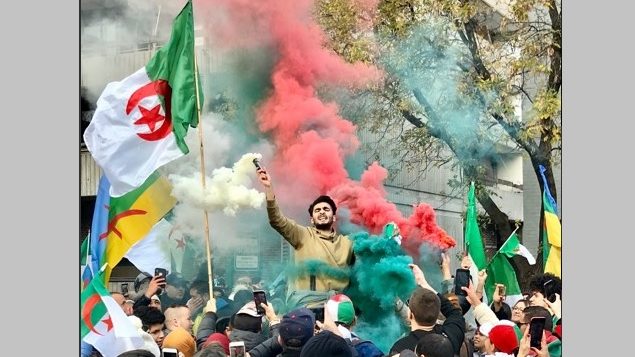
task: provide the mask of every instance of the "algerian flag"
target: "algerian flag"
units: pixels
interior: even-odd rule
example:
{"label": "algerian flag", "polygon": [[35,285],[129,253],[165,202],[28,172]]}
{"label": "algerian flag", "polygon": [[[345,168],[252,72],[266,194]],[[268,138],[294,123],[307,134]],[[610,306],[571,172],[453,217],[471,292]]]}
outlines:
{"label": "algerian flag", "polygon": [[468,255],[472,261],[470,272],[472,278],[473,284],[477,284],[478,279],[477,272],[487,267],[487,260],[484,249],[483,243],[477,221],[477,212],[475,194],[475,186],[473,181],[470,186],[467,199],[468,200],[466,214],[466,219],[464,237]]}
{"label": "algerian flag", "polygon": [[143,340],[137,331],[137,329],[127,317],[123,310],[111,296],[103,284],[101,277],[90,280],[91,282],[81,294],[81,315],[80,319],[81,339],[85,342],[93,346],[105,357],[115,357],[123,352],[139,348],[144,344]]}
{"label": "algerian flag", "polygon": [[198,123],[195,78],[195,61],[192,4],[189,0],[173,23],[171,37],[168,43],[155,54],[146,66],[119,82],[109,83],[99,97],[94,115],[84,134],[84,140],[95,161],[101,167],[111,183],[110,195],[117,198],[138,187],[158,168],[188,153],[185,137],[189,126],[196,127]]}
{"label": "algerian flag", "polygon": [[501,247],[491,260],[487,268],[488,277],[485,283],[485,291],[489,301],[491,302],[496,284],[504,284],[506,287],[506,295],[505,302],[512,307],[516,302],[522,298],[522,292],[519,285],[515,271],[508,259],[516,255],[520,255],[526,258],[531,265],[535,264],[535,259],[527,249],[519,242],[518,235],[514,232]]}

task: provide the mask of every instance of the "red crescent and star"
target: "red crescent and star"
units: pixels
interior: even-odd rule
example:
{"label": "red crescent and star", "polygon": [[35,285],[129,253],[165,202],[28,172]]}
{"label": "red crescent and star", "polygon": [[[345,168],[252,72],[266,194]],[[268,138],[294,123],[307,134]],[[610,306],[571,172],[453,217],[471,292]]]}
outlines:
{"label": "red crescent and star", "polygon": [[[156,80],[145,85],[136,90],[130,97],[126,106],[126,114],[129,115],[134,108],[138,107],[141,116],[134,121],[134,125],[147,126],[149,133],[137,133],[137,136],[147,141],[155,141],[160,140],[168,136],[172,131],[171,106],[171,89],[168,82],[164,80]],[[154,96],[162,96],[165,104],[165,116],[160,114],[161,104],[158,104],[152,108],[148,108],[140,104],[142,99]]]}

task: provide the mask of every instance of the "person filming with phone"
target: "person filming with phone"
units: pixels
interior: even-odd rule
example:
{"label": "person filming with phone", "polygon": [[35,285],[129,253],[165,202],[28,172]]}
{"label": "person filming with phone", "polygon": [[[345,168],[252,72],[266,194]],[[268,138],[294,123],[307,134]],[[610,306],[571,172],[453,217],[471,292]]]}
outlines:
{"label": "person filming with phone", "polygon": [[332,274],[334,270],[345,268],[353,264],[354,260],[352,242],[349,237],[338,233],[335,229],[337,205],[329,196],[324,195],[320,196],[311,203],[308,210],[311,226],[304,226],[284,216],[278,206],[274,192],[271,178],[267,171],[255,162],[259,179],[265,191],[267,203],[267,211],[270,224],[295,250],[294,258],[296,264],[300,270],[311,261],[324,264],[322,269],[318,268],[305,274],[301,274],[288,284],[287,303],[289,309],[310,304],[323,303],[327,301],[330,296],[343,291],[349,284],[348,274]]}

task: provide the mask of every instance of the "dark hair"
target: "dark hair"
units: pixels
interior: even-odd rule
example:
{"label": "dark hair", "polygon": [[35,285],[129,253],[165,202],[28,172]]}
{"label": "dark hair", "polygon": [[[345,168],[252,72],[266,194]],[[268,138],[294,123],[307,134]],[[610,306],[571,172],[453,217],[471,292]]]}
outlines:
{"label": "dark hair", "polygon": [[[537,291],[541,293],[547,299],[551,294],[558,293],[562,298],[562,282],[560,278],[550,273],[546,273],[534,277],[529,284],[531,291]],[[549,291],[545,291],[545,284],[550,285]]]}
{"label": "dark hair", "polygon": [[440,334],[434,333],[427,333],[418,341],[414,351],[417,356],[423,355],[427,357],[454,357],[454,349],[450,340],[445,336]]}
{"label": "dark hair", "polygon": [[215,326],[215,331],[224,334],[227,328],[230,324],[230,318],[231,317],[227,316],[218,319]]}
{"label": "dark hair", "polygon": [[143,328],[147,331],[150,326],[158,324],[163,324],[165,321],[165,315],[158,309],[153,307],[147,306],[139,306],[133,310],[133,314],[139,318],[142,322]]}
{"label": "dark hair", "polygon": [[195,289],[200,295],[209,295],[209,286],[208,282],[200,280],[196,280],[190,284],[189,290]]}
{"label": "dark hair", "polygon": [[147,350],[141,349],[134,349],[136,350],[132,350],[124,352],[118,355],[117,357],[155,357],[155,355],[151,352]]}
{"label": "dark hair", "polygon": [[414,316],[415,321],[419,324],[425,326],[431,326],[435,324],[440,312],[440,298],[432,291],[418,286],[412,294],[409,300],[409,306],[410,310]]}
{"label": "dark hair", "polygon": [[533,317],[545,317],[545,322],[544,329],[552,332],[553,324],[552,317],[549,311],[545,308],[541,306],[527,306],[523,311],[525,319],[529,323]]}
{"label": "dark hair", "polygon": [[336,204],[335,203],[329,196],[325,195],[321,195],[310,205],[308,211],[310,216],[312,216],[314,207],[319,203],[325,202],[325,203],[329,204],[333,212],[333,214],[336,214],[337,208]]}

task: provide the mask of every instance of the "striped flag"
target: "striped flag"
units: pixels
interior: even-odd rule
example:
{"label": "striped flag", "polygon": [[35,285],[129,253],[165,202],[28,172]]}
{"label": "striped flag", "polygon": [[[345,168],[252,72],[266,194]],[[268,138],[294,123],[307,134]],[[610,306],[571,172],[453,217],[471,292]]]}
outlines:
{"label": "striped flag", "polygon": [[545,273],[551,273],[561,278],[561,223],[558,217],[557,205],[549,190],[546,178],[544,174],[546,170],[545,166],[539,165],[540,172],[542,177],[544,189],[543,194],[544,221],[543,240],[543,265]]}
{"label": "striped flag", "polygon": [[475,186],[472,181],[468,193],[467,200],[466,219],[464,237],[466,243],[467,253],[473,263],[470,269],[470,274],[474,283],[476,283],[478,271],[486,268],[487,264],[487,258],[485,254],[483,242],[478,225],[477,218],[477,211],[475,195]]}
{"label": "striped flag", "polygon": [[535,264],[536,260],[531,254],[526,247],[521,244],[515,231],[505,242],[494,256],[487,267],[487,279],[485,283],[485,292],[489,301],[492,301],[494,290],[497,284],[502,284],[506,286],[506,303],[512,306],[522,298],[522,292],[519,285],[515,271],[509,260],[511,258],[516,255],[520,255],[526,258],[531,265]]}

